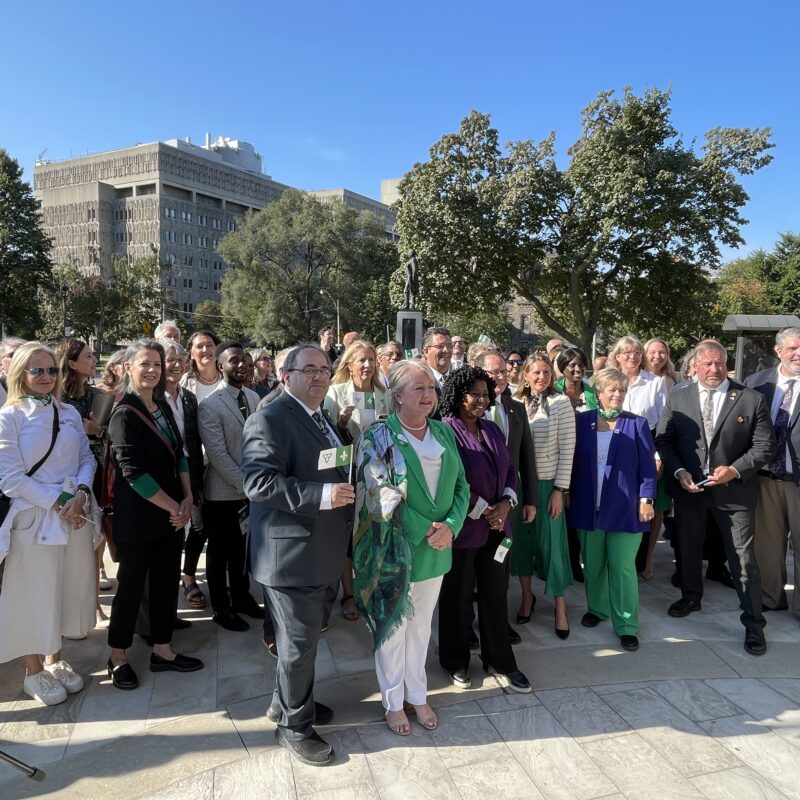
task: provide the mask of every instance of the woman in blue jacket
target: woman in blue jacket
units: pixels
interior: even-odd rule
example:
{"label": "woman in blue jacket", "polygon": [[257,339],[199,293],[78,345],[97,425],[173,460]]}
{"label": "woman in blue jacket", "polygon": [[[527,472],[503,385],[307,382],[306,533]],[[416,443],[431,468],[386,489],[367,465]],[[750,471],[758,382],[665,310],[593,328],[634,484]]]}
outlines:
{"label": "woman in blue jacket", "polygon": [[595,384],[600,408],[576,416],[576,442],[568,523],[578,529],[584,561],[585,587],[588,609],[582,620],[584,627],[594,627],[609,617],[624,650],[638,650],[638,620],[639,598],[635,559],[644,531],[648,530],[653,516],[657,477],[653,442],[646,419],[622,410],[628,381],[617,369],[604,369],[597,374]]}

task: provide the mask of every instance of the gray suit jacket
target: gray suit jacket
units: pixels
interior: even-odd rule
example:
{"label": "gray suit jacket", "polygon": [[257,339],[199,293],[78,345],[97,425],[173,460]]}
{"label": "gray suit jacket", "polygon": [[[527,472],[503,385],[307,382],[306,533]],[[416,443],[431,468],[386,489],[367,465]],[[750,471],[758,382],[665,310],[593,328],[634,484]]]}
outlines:
{"label": "gray suit jacket", "polygon": [[[198,407],[198,427],[208,460],[204,481],[204,497],[212,501],[245,500],[240,467],[242,434],[245,421],[235,399],[230,393],[223,381]],[[260,399],[254,391],[243,387],[251,414],[255,412]]]}
{"label": "gray suit jacket", "polygon": [[245,493],[250,502],[248,545],[250,572],[257,581],[268,586],[297,587],[321,586],[337,579],[343,569],[348,543],[353,529],[354,505],[320,511],[323,484],[348,482],[347,471],[334,467],[318,470],[319,453],[331,445],[303,407],[285,391],[277,399],[251,416],[245,424],[242,446],[242,469]]}
{"label": "gray suit jacket", "polygon": [[[757,471],[769,463],[775,451],[774,432],[764,397],[759,393],[731,380],[725,400],[716,422],[710,443],[705,441],[698,388],[694,382],[678,385],[672,389],[658,425],[655,444],[664,464],[665,471],[670,477],[680,468],[686,469],[695,482],[703,479],[705,462],[709,463],[712,470],[721,465],[730,465],[738,471],[741,477],[721,486],[708,489],[716,506],[723,510],[742,510],[755,508],[757,498],[756,482],[751,480]],[[670,491],[677,501],[688,502],[697,498],[682,490],[676,480],[669,483]]]}

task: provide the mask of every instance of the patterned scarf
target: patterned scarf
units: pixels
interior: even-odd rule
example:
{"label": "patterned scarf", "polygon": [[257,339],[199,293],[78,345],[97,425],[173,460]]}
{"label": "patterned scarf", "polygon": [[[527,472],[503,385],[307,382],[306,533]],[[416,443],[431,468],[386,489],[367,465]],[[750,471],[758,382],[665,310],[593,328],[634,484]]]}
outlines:
{"label": "patterned scarf", "polygon": [[413,618],[414,611],[409,594],[412,557],[412,548],[403,531],[403,512],[407,495],[407,474],[405,461],[396,440],[403,436],[392,431],[384,421],[368,427],[359,440],[357,462],[356,512],[357,524],[353,537],[354,598],[373,637],[373,649],[377,650],[406,619]]}
{"label": "patterned scarf", "polygon": [[43,396],[39,395],[34,395],[26,394],[21,397],[32,400],[44,406],[47,406],[53,403],[53,398],[51,394],[48,394]]}

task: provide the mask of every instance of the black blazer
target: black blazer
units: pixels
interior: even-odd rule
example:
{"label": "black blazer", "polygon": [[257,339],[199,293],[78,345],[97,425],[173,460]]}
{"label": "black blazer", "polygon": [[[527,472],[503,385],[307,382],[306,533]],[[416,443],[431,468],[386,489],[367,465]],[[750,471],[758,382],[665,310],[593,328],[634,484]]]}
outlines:
{"label": "black blazer", "polygon": [[[712,470],[721,465],[733,466],[742,476],[722,486],[707,489],[717,507],[724,510],[742,510],[754,508],[757,500],[757,483],[751,480],[757,471],[769,463],[775,452],[774,432],[764,397],[759,393],[731,380],[710,443],[706,444],[703,428],[698,386],[693,382],[673,387],[658,425],[655,444],[668,475],[672,475],[680,468],[687,469],[695,482],[704,479],[703,469],[707,459]],[[681,489],[676,480],[668,486],[677,501],[693,496]]]}
{"label": "black blazer", "polygon": [[513,400],[510,391],[506,389],[495,402],[501,402],[506,414],[508,425],[507,445],[515,468],[521,477],[517,491],[519,504],[537,505],[538,491],[538,483],[533,436],[527,418],[525,406]]}
{"label": "black blazer", "polygon": [[140,399],[133,392],[127,392],[114,409],[109,424],[109,434],[115,470],[113,497],[113,528],[115,541],[150,541],[176,532],[169,520],[169,513],[138,494],[129,483],[147,472],[167,494],[179,503],[183,498],[183,489],[177,470],[178,461],[183,451],[183,442],[169,405],[164,401],[157,402],[171,427],[177,443],[175,447],[159,436],[131,409],[135,408],[149,418],[149,413]]}
{"label": "black blazer", "polygon": [[[747,378],[745,382],[746,386],[755,390],[763,395],[769,413],[771,409],[778,377],[777,368],[758,371]],[[787,440],[795,483],[800,485],[800,466],[798,462],[798,455],[800,451],[800,428],[797,424],[800,413],[800,402],[796,402],[795,407],[790,418]],[[800,390],[800,381],[796,386],[795,392]]]}
{"label": "black blazer", "polygon": [[202,443],[199,432],[198,423],[198,402],[195,394],[189,390],[181,387],[180,394],[184,416],[185,443],[188,454],[188,460],[193,498],[198,498],[203,490],[204,465],[203,460]]}

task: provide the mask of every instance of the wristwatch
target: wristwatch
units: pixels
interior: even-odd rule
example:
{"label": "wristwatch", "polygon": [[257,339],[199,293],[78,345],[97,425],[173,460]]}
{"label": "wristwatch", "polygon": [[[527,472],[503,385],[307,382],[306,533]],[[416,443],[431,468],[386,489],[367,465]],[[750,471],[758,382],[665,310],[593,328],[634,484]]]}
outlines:
{"label": "wristwatch", "polygon": [[640,498],[640,502],[644,503],[651,506],[654,505],[654,500],[653,498],[649,498],[643,497],[644,498]]}
{"label": "wristwatch", "polygon": [[514,500],[511,496],[508,495],[504,495],[501,499],[501,500],[505,500],[509,502],[511,510],[512,509],[513,509],[517,506],[518,502]]}
{"label": "wristwatch", "polygon": [[89,502],[91,490],[90,487],[84,484],[80,484],[77,486],[76,493],[80,492],[84,493],[85,497],[85,502]]}

